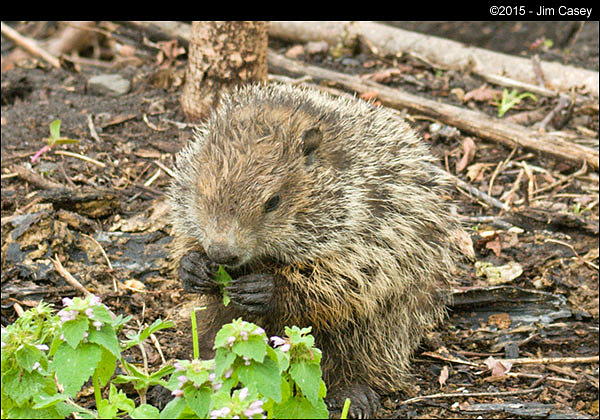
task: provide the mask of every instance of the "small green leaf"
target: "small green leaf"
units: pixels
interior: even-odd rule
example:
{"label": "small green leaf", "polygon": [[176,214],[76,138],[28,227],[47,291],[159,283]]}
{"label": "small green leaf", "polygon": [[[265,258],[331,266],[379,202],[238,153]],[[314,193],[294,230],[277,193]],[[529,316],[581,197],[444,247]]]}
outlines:
{"label": "small green leaf", "polygon": [[61,138],[54,140],[54,145],[69,144],[76,144],[80,142],[80,140],[67,138]]}
{"label": "small green leaf", "polygon": [[257,336],[251,336],[245,341],[238,341],[233,345],[232,350],[237,355],[255,360],[262,363],[265,357],[267,350],[268,345],[261,337]]}
{"label": "small green leaf", "polygon": [[318,364],[302,361],[294,363],[290,368],[289,371],[291,377],[299,387],[306,398],[314,405],[316,405],[319,399],[319,395],[321,376],[321,370]]}
{"label": "small green leaf", "polygon": [[121,351],[116,333],[111,325],[106,324],[101,327],[100,331],[93,328],[90,329],[89,333],[88,342],[95,343],[101,345],[105,349],[110,352],[116,357],[120,357]]}
{"label": "small green leaf", "polygon": [[135,408],[135,404],[133,400],[127,397],[127,396],[122,390],[118,390],[112,383],[110,386],[109,401],[116,407],[120,410],[127,412],[131,411]]}
{"label": "small green leaf", "polygon": [[159,418],[160,414],[159,410],[155,407],[151,405],[147,404],[142,404],[129,413],[132,419],[155,419]]}
{"label": "small green leaf", "polygon": [[36,409],[40,409],[47,408],[53,406],[62,401],[66,401],[68,398],[68,396],[61,394],[50,395],[44,394],[37,394],[33,399],[34,404],[32,408]]}
{"label": "small green leaf", "polygon": [[50,132],[50,139],[55,140],[59,139],[60,138],[60,134],[61,120],[57,119],[53,121],[52,121],[49,126]]}
{"label": "small green leaf", "polygon": [[29,372],[16,369],[7,373],[3,372],[2,383],[2,394],[7,396],[13,400],[16,405],[22,405],[31,398],[42,392],[43,389],[52,389],[54,384],[52,378],[42,376],[35,370],[30,373]]}
{"label": "small green leaf", "polygon": [[91,318],[96,321],[99,321],[103,323],[111,323],[113,322],[113,318],[110,312],[106,306],[102,305],[95,305],[91,307],[92,311],[92,315]]}
{"label": "small green leaf", "polygon": [[103,419],[112,419],[116,418],[117,413],[118,409],[115,405],[111,404],[109,400],[103,399],[97,405],[98,414],[98,418]]}
{"label": "small green leaf", "polygon": [[104,348],[102,348],[102,354],[101,359],[95,372],[97,376],[100,386],[104,387],[108,382],[113,375],[115,371],[116,367],[116,362],[117,358],[110,352]]}
{"label": "small green leaf", "polygon": [[228,306],[230,302],[230,298],[225,288],[229,285],[232,280],[231,276],[228,274],[222,265],[220,265],[218,270],[215,276],[215,281],[219,284],[223,298],[222,302],[224,306]]}
{"label": "small green leaf", "polygon": [[88,318],[84,317],[79,317],[73,320],[65,322],[62,327],[62,333],[66,342],[74,349],[76,348],[84,337],[85,334],[88,330],[89,322]]}
{"label": "small green leaf", "polygon": [[195,413],[199,418],[206,418],[209,408],[211,401],[212,390],[208,387],[204,386],[198,389],[192,386],[187,386],[184,391],[184,398],[188,405]]}
{"label": "small green leaf", "polygon": [[237,335],[236,328],[231,324],[225,324],[217,333],[214,342],[213,349],[222,348],[228,348],[228,337]]}
{"label": "small green leaf", "polygon": [[215,374],[218,376],[222,376],[225,371],[231,367],[234,362],[237,358],[236,354],[224,348],[218,348],[215,353]]}
{"label": "small green leaf", "polygon": [[168,403],[160,413],[160,419],[176,419],[181,418],[186,410],[187,406],[185,399],[178,397],[180,398],[175,398]]}
{"label": "small green leaf", "polygon": [[240,381],[252,391],[263,395],[268,398],[270,398],[277,402],[281,401],[282,386],[281,385],[282,380],[277,363],[269,358],[266,358],[263,363],[252,362],[249,366],[242,365],[237,370]]}
{"label": "small green leaf", "polygon": [[18,365],[29,372],[33,371],[33,366],[43,358],[44,354],[38,349],[34,346],[30,344],[25,344],[15,352],[15,355]]}
{"label": "small green leaf", "polygon": [[98,366],[102,354],[101,347],[95,344],[86,343],[80,344],[75,350],[65,342],[59,348],[52,363],[52,366],[56,373],[58,382],[63,386],[65,393],[70,396],[74,397],[84,384],[91,376]]}
{"label": "small green leaf", "polygon": [[327,419],[329,415],[327,408],[324,402],[322,400],[317,406],[313,406],[306,398],[299,397],[295,397],[287,400],[280,404],[275,405],[273,408],[273,418],[290,419]]}

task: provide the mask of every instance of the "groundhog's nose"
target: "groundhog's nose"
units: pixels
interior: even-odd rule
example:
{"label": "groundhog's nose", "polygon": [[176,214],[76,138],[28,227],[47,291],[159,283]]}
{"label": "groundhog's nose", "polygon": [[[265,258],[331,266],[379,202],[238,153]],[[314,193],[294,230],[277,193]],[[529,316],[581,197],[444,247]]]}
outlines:
{"label": "groundhog's nose", "polygon": [[207,247],[206,251],[207,255],[210,259],[216,263],[220,264],[231,265],[236,265],[240,259],[238,254],[235,250],[223,243],[214,243]]}

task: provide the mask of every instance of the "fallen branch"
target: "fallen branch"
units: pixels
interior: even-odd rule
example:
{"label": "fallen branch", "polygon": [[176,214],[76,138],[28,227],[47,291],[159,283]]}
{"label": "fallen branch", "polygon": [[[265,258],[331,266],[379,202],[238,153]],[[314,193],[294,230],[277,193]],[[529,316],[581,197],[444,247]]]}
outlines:
{"label": "fallen branch", "polygon": [[20,165],[15,165],[13,168],[14,172],[21,178],[30,183],[38,187],[38,188],[50,190],[55,189],[63,189],[67,188],[64,185],[45,179],[41,176],[35,172]]}
{"label": "fallen branch", "polygon": [[598,151],[575,143],[566,141],[549,134],[538,133],[527,128],[495,118],[479,112],[427,99],[354,76],[305,64],[297,61],[288,59],[270,50],[267,56],[271,72],[279,72],[297,77],[307,75],[317,80],[324,80],[337,83],[347,88],[360,93],[371,93],[376,92],[377,99],[384,105],[395,108],[405,108],[434,118],[446,124],[453,126],[482,138],[503,144],[512,149],[517,146],[536,151],[563,160],[578,162],[586,161],[593,169],[598,170]]}
{"label": "fallen branch", "polygon": [[453,393],[443,393],[421,396],[416,397],[400,402],[399,405],[404,405],[409,404],[423,400],[431,399],[444,398],[472,397],[489,396],[497,397],[506,396],[527,394],[534,393],[540,391],[544,389],[543,387],[537,387],[537,388],[512,391],[494,392]]}
{"label": "fallen branch", "polygon": [[560,364],[583,363],[599,363],[599,356],[591,356],[587,357],[560,357],[538,358],[529,358],[507,359],[501,359],[500,362],[509,362],[514,365],[521,364]]}
{"label": "fallen branch", "polygon": [[1,22],[1,33],[9,39],[32,55],[40,58],[47,62],[55,68],[60,68],[60,62],[58,58],[40,46],[36,41],[22,35],[9,26]]}
{"label": "fallen branch", "polygon": [[[270,36],[296,42],[325,41],[332,45],[358,40],[369,46],[376,54],[397,56],[404,53],[415,53],[438,67],[457,70],[465,70],[489,77],[502,76],[533,85],[538,84],[532,68],[532,62],[528,59],[468,46],[459,42],[409,31],[374,22],[322,21],[317,22],[297,21],[271,21],[269,29]],[[599,96],[599,73],[553,62],[540,62],[540,67],[543,71],[547,88],[568,92],[575,87],[582,87],[595,97]]]}
{"label": "fallen branch", "polygon": [[77,280],[66,270],[56,255],[55,258],[50,258],[56,270],[66,282],[81,292],[86,296],[92,296],[93,294],[89,291]]}

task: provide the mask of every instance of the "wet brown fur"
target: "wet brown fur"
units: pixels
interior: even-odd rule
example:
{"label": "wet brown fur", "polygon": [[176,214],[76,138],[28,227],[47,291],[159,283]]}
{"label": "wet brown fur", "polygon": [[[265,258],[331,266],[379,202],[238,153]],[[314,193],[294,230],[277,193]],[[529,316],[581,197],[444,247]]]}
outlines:
{"label": "wet brown fur", "polygon": [[[336,99],[314,91],[281,85],[253,86],[238,89],[224,99],[216,112],[199,131],[195,141],[178,155],[175,181],[170,191],[174,230],[173,257],[175,262],[191,250],[200,250],[214,238],[229,235],[243,255],[245,264],[237,269],[247,272],[270,273],[276,275],[275,310],[263,317],[253,317],[222,305],[216,296],[203,297],[210,308],[203,312],[206,337],[204,356],[210,356],[212,337],[221,325],[239,315],[262,326],[271,334],[281,334],[284,325],[312,326],[317,344],[324,351],[323,371],[329,387],[358,383],[366,384],[382,394],[407,388],[409,359],[423,335],[444,317],[448,280],[453,273],[459,252],[451,239],[460,226],[442,197],[447,181],[433,167],[433,157],[411,128],[390,111],[359,101]],[[278,209],[265,214],[264,203],[275,194],[282,196]]]}

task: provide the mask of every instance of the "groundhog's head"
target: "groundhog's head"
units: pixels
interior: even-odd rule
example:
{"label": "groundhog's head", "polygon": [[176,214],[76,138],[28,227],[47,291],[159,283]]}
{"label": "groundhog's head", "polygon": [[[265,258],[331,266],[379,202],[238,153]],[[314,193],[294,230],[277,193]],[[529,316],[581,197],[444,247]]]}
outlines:
{"label": "groundhog's head", "polygon": [[309,246],[315,247],[322,232],[314,215],[326,195],[332,195],[327,187],[331,182],[334,169],[327,162],[327,151],[322,151],[323,127],[320,121],[302,110],[268,103],[232,106],[214,116],[199,133],[196,141],[180,154],[177,166],[178,175],[170,192],[174,213],[173,222],[176,232],[195,238],[213,261],[228,266],[239,266],[258,258],[266,256],[286,261],[292,260]]}

